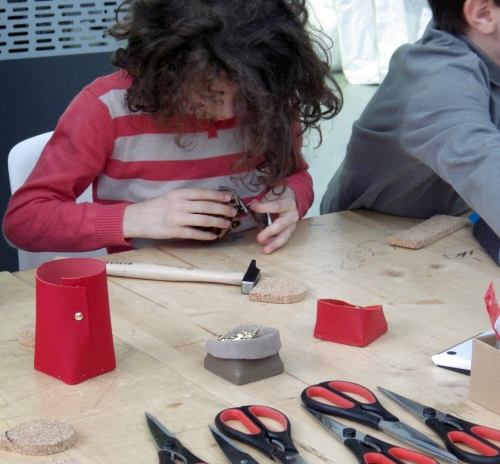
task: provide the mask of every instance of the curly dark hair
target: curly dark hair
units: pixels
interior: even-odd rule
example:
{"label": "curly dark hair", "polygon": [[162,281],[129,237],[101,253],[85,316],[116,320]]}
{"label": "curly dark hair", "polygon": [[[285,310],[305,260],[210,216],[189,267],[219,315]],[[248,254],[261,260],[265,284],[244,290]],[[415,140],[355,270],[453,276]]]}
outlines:
{"label": "curly dark hair", "polygon": [[292,149],[292,119],[300,121],[303,133],[313,129],[317,130],[321,139],[320,120],[333,118],[342,108],[342,94],[331,69],[329,49],[320,31],[313,31],[309,24],[305,0],[125,0],[117,12],[117,22],[108,32],[118,40],[127,40],[126,46],[117,50],[113,57],[113,64],[127,71],[134,81],[127,93],[127,105],[131,111],[170,116],[185,114],[184,105],[193,89],[210,89],[212,82],[222,75],[236,84],[238,115],[241,121],[240,137],[247,152],[238,163],[256,164],[261,173],[259,181],[273,188],[294,171],[300,161]]}
{"label": "curly dark hair", "polygon": [[[444,31],[456,34],[463,34],[468,26],[463,11],[465,0],[427,0],[430,6],[433,14],[434,19],[438,28]],[[494,0],[496,5],[500,7],[500,0]]]}

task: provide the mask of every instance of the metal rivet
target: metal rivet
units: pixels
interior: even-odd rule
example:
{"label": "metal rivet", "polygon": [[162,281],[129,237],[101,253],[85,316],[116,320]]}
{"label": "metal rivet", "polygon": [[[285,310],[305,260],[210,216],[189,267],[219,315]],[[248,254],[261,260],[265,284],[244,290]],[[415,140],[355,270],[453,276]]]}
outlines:
{"label": "metal rivet", "polygon": [[75,314],[75,318],[77,321],[81,321],[83,318],[83,314],[79,312]]}

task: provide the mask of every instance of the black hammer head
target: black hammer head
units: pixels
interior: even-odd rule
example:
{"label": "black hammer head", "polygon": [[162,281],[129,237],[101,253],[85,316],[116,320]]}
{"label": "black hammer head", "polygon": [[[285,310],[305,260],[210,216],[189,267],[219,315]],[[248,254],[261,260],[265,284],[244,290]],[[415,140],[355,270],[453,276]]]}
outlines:
{"label": "black hammer head", "polygon": [[255,286],[258,282],[260,278],[260,270],[256,266],[256,260],[252,260],[242,280],[241,293],[245,294],[249,294],[250,292]]}

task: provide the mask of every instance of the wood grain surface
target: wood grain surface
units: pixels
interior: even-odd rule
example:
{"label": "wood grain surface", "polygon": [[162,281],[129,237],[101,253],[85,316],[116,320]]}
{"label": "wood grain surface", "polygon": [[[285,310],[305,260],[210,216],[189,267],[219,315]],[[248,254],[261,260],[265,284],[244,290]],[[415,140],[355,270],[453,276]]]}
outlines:
{"label": "wood grain surface", "polygon": [[[32,419],[60,419],[75,428],[76,444],[65,452],[53,456],[53,460],[73,459],[85,464],[100,463],[154,464],[159,460],[143,414],[147,411],[160,420],[195,454],[210,463],[227,463],[207,428],[219,411],[231,406],[258,404],[273,406],[289,416],[295,443],[307,463],[356,463],[356,458],[300,407],[300,394],[307,385],[328,380],[345,380],[359,383],[375,391],[378,385],[467,420],[500,429],[500,417],[468,399],[469,377],[434,366],[430,356],[490,328],[483,298],[491,281],[500,289],[500,270],[473,239],[470,225],[418,251],[389,246],[386,239],[421,221],[392,217],[369,212],[345,212],[302,220],[288,245],[267,257],[255,241],[256,231],[230,235],[219,241],[208,243],[179,242],[167,247],[144,249],[112,256],[116,260],[171,264],[224,271],[245,271],[251,259],[256,259],[263,277],[294,278],[308,286],[305,300],[287,305],[251,301],[238,287],[211,283],[167,282],[111,277],[108,281],[117,366],[116,370],[72,387],[33,369],[33,349],[18,343],[18,328],[34,320],[35,310],[34,269],[14,274],[0,273],[0,432]],[[243,386],[233,385],[203,368],[206,341],[246,323],[278,328],[283,346],[279,353],[285,367],[285,373]],[[318,298],[338,299],[361,306],[382,304],[390,330],[364,349],[315,339],[313,335]],[[380,394],[378,399],[400,419],[438,441],[432,431]],[[0,451],[0,463],[38,463],[42,459]],[[353,423],[358,430],[401,445],[389,436]],[[250,447],[240,445],[261,463],[273,462]]]}

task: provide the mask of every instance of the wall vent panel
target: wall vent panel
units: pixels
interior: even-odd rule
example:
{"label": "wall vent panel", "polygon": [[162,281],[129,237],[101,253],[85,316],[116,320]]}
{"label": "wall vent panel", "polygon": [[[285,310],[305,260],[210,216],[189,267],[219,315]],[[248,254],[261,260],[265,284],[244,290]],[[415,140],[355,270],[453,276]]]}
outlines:
{"label": "wall vent panel", "polygon": [[107,28],[115,22],[117,9],[122,0],[96,0],[92,1],[52,0],[0,0],[0,60],[41,57],[48,56],[104,52],[114,51],[118,45],[115,39],[106,34]]}

